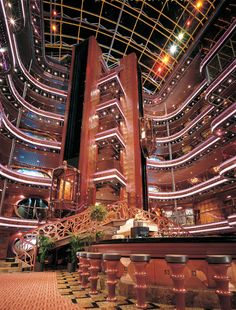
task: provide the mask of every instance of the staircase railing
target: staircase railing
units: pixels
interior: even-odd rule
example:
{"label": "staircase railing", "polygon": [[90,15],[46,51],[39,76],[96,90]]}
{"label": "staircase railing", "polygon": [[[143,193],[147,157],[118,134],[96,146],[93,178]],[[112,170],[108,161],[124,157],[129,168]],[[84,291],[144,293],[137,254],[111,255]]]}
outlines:
{"label": "staircase railing", "polygon": [[91,211],[89,207],[84,211],[75,215],[66,218],[40,225],[35,229],[14,236],[13,246],[13,250],[19,261],[21,261],[24,266],[28,266],[32,271],[36,260],[38,237],[41,235],[47,236],[53,239],[56,244],[59,241],[71,238],[71,234],[79,234],[83,239],[95,226],[97,231],[102,230],[106,230],[105,226],[116,220],[126,220],[130,218],[135,218],[136,214],[144,220],[157,225],[157,236],[171,237],[188,235],[188,232],[180,226],[165,217],[146,211],[135,208],[129,208],[126,202],[118,202],[107,207],[108,211],[106,219],[101,222],[95,222],[91,220]]}

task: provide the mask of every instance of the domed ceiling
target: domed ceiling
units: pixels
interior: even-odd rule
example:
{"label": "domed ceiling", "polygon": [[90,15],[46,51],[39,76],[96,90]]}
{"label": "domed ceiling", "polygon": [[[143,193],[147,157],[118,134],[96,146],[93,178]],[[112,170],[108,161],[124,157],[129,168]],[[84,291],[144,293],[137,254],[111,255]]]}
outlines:
{"label": "domed ceiling", "polygon": [[119,59],[132,52],[136,52],[143,76],[143,85],[144,91],[151,94],[157,92],[162,84],[191,44],[194,40],[199,32],[206,23],[209,17],[214,12],[216,5],[221,1],[217,0],[207,0],[203,1],[197,0],[128,0],[65,0],[55,1],[44,1],[45,41],[46,54],[61,59],[70,53],[72,45],[80,42],[92,35],[95,36],[103,51],[104,58],[109,67],[115,66]]}

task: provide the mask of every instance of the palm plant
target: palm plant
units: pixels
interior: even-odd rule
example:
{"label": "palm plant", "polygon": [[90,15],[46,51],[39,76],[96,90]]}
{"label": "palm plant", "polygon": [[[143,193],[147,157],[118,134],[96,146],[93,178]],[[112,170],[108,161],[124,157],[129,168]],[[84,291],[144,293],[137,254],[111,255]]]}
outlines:
{"label": "palm plant", "polygon": [[107,210],[105,205],[101,204],[94,204],[96,205],[91,205],[90,208],[91,211],[90,216],[91,220],[99,222],[103,221],[106,218],[107,214]]}
{"label": "palm plant", "polygon": [[105,205],[101,204],[94,204],[96,205],[91,205],[90,208],[91,211],[90,216],[91,220],[94,221],[94,236],[95,242],[102,234],[102,232],[100,231],[98,231],[98,222],[102,222],[106,218],[107,214],[108,213]]}
{"label": "palm plant", "polygon": [[83,248],[83,244],[80,236],[76,234],[71,234],[70,241],[70,246],[68,250],[69,254],[70,252],[69,260],[72,264],[73,265],[75,266],[77,260],[76,253],[82,249]]}
{"label": "palm plant", "polygon": [[53,248],[54,244],[54,242],[52,238],[42,235],[40,235],[38,239],[38,243],[39,251],[38,250],[39,256],[39,262],[42,264],[44,264],[46,258],[49,250]]}

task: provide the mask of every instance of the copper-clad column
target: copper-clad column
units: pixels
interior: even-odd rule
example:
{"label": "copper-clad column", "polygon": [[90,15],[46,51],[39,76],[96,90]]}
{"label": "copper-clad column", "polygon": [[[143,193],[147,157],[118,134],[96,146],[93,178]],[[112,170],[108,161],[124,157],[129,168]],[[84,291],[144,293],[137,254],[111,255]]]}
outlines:
{"label": "copper-clad column", "polygon": [[120,104],[125,115],[126,119],[126,129],[123,130],[123,136],[126,143],[126,150],[123,162],[124,174],[126,175],[128,187],[128,205],[131,207],[135,207],[143,209],[143,191],[142,172],[141,151],[140,144],[139,121],[141,111],[139,106],[140,102],[137,59],[136,54],[132,53],[120,60],[120,64],[124,69],[120,71],[120,80],[124,90],[124,96],[120,98]]}

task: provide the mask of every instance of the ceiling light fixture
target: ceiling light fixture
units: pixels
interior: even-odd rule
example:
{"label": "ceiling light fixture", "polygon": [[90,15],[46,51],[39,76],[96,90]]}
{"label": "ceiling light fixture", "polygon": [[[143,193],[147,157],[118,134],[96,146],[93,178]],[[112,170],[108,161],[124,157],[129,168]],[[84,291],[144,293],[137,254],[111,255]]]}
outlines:
{"label": "ceiling light fixture", "polygon": [[178,39],[181,41],[184,37],[184,33],[182,32],[181,31],[178,35]]}
{"label": "ceiling light fixture", "polygon": [[167,55],[165,55],[162,60],[163,63],[166,64],[167,64],[169,60],[169,56]]}
{"label": "ceiling light fixture", "polygon": [[196,4],[196,8],[199,9],[201,8],[203,4],[202,1],[198,1]]}
{"label": "ceiling light fixture", "polygon": [[57,28],[55,24],[53,24],[52,27],[52,31],[56,32]]}
{"label": "ceiling light fixture", "polygon": [[9,19],[10,24],[14,26],[15,24],[15,20],[12,18]]}
{"label": "ceiling light fixture", "polygon": [[177,47],[174,43],[170,48],[169,50],[172,55],[174,55],[177,51]]}

